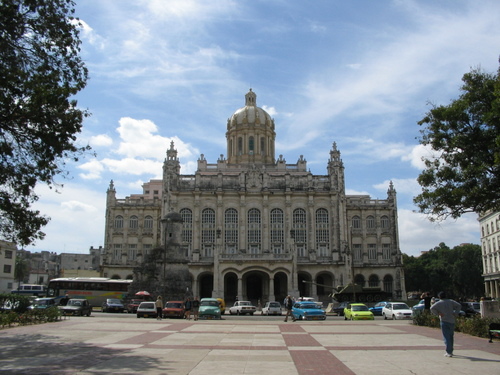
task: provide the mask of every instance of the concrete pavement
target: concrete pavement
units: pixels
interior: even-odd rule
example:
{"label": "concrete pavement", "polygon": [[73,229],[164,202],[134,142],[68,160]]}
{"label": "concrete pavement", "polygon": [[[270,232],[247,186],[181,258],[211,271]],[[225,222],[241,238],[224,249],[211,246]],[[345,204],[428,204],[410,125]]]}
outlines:
{"label": "concrete pavement", "polygon": [[259,316],[234,319],[230,317],[220,321],[201,321],[140,319],[110,314],[95,314],[90,317],[73,317],[59,322],[0,330],[0,374],[124,374],[182,375],[268,374],[277,375],[309,374],[404,375],[463,374],[500,375],[500,340],[489,344],[487,339],[455,334],[455,357],[446,359],[440,330],[414,326],[409,321],[387,321],[380,319],[368,322],[349,322],[340,317],[328,317],[326,321],[314,322],[283,322],[283,319],[267,320]]}

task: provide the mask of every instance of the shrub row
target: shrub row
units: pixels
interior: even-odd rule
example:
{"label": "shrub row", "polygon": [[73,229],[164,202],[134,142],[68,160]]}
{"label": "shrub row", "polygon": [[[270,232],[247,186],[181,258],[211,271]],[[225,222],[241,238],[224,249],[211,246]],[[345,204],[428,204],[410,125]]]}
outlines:
{"label": "shrub row", "polygon": [[28,309],[28,307],[31,303],[30,299],[26,296],[11,294],[0,294],[0,328],[9,327],[13,325],[26,325],[58,321],[61,317],[61,313],[58,307],[52,307],[45,309]]}
{"label": "shrub row", "polygon": [[[488,338],[489,323],[500,323],[500,319],[496,318],[483,318],[478,315],[471,317],[460,317],[456,318],[455,331],[460,332],[474,336]],[[440,320],[438,316],[427,313],[421,313],[413,317],[413,324],[421,326],[426,326],[436,328],[440,328]]]}

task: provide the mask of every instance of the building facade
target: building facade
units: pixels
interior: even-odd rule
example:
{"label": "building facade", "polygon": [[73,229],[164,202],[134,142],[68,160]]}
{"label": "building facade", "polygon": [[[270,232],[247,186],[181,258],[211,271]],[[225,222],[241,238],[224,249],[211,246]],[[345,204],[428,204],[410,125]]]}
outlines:
{"label": "building facade", "polygon": [[15,280],[15,266],[17,254],[17,247],[14,243],[0,240],[0,293],[9,293],[17,287]]}
{"label": "building facade", "polygon": [[288,164],[282,156],[275,157],[275,124],[270,115],[256,104],[256,94],[251,90],[245,95],[245,106],[237,110],[227,121],[227,157],[222,156],[212,165],[201,154],[195,174],[183,176],[173,141],[166,152],[162,180],[152,180],[144,184],[142,193],[119,199],[112,181],[107,192],[105,242],[102,260],[102,276],[126,278],[149,251],[168,242],[160,220],[172,211],[182,216],[180,243],[191,278],[192,294],[202,297],[223,297],[226,301],[241,300],[263,301],[282,300],[288,294],[313,297],[328,302],[333,287],[353,283],[386,291],[396,299],[406,298],[401,252],[399,246],[396,190],[390,182],[386,199],[373,199],[366,195],[345,195],[344,167],[340,152],[334,142],[326,160],[326,175],[314,175],[308,170],[306,159],[301,155],[295,164]]}
{"label": "building facade", "polygon": [[481,246],[483,262],[483,276],[485,284],[485,296],[497,299],[500,298],[500,212],[489,212],[480,216],[479,219],[481,234]]}

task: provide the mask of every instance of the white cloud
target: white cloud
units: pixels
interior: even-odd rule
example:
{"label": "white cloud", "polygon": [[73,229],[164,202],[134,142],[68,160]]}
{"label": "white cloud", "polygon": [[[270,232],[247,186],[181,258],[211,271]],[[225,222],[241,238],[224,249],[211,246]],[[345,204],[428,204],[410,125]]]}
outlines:
{"label": "white cloud", "polygon": [[100,134],[102,135],[93,136],[90,138],[90,142],[91,147],[108,147],[112,145],[113,141],[111,137],[105,134]]}
{"label": "white cloud", "polygon": [[88,172],[86,173],[82,173],[78,174],[84,179],[88,180],[92,180],[99,179],[101,175],[101,174],[104,170],[104,168],[103,164],[99,161],[94,159],[94,160],[85,163],[78,166],[77,168],[78,168]]}
{"label": "white cloud", "polygon": [[477,215],[473,214],[468,214],[455,221],[451,220],[439,223],[432,223],[424,215],[405,209],[398,209],[400,246],[403,253],[416,256],[420,255],[421,251],[426,251],[432,249],[443,242],[451,248],[464,243],[470,243],[479,244],[479,225],[477,221]]}

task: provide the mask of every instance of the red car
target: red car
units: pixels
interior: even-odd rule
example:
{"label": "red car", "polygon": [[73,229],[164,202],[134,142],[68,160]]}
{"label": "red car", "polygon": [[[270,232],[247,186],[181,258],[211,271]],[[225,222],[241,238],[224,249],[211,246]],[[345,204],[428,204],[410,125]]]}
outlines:
{"label": "red car", "polygon": [[140,304],[140,303],[144,301],[143,299],[133,299],[127,304],[126,308],[128,313],[136,313],[137,311],[137,309]]}
{"label": "red car", "polygon": [[168,301],[165,306],[165,307],[162,311],[163,318],[172,318],[176,317],[179,318],[183,318],[185,313],[184,305],[183,301]]}

